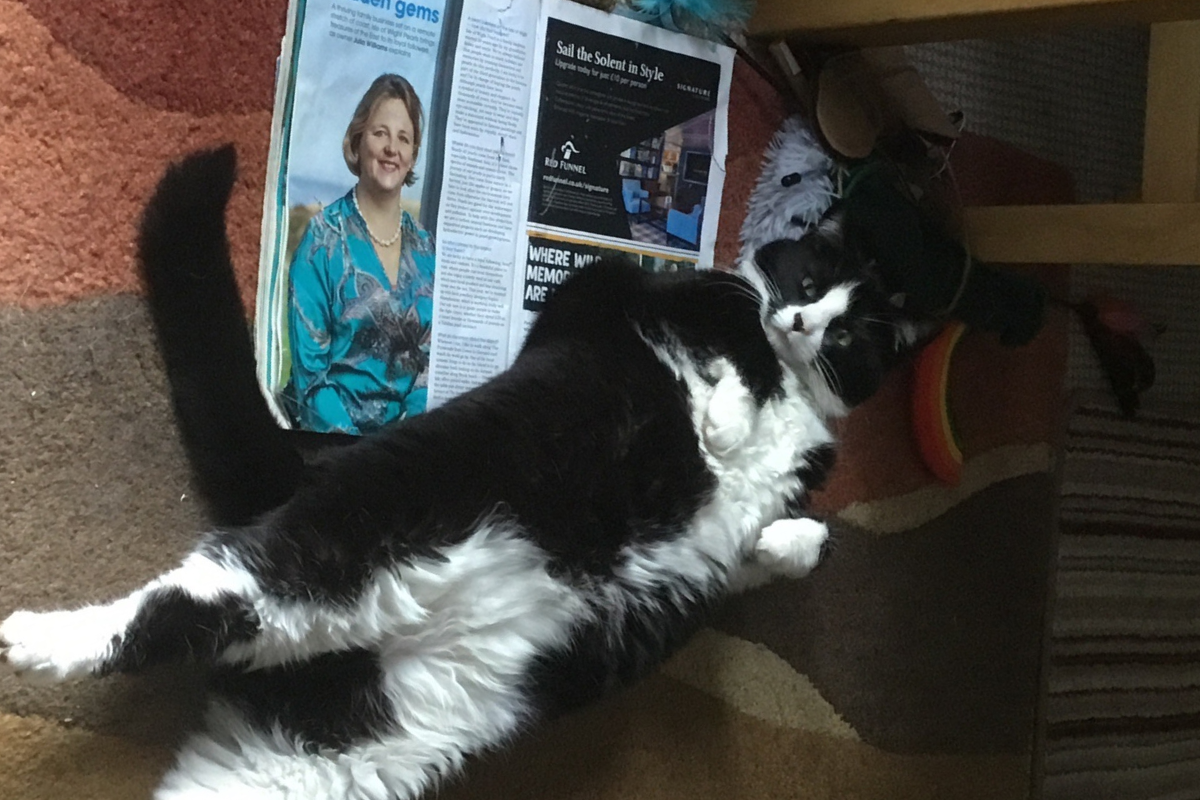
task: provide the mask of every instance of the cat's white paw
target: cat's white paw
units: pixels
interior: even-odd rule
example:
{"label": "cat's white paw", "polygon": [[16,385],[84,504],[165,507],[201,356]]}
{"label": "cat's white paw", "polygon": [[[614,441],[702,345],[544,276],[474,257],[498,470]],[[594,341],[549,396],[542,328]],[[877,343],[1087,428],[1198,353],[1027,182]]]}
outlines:
{"label": "cat's white paw", "polygon": [[749,438],[753,430],[757,408],[753,399],[735,373],[722,378],[717,385],[707,406],[703,429],[705,444],[709,452],[718,457],[726,456]]}
{"label": "cat's white paw", "polygon": [[711,420],[706,423],[705,430],[705,440],[708,451],[719,458],[727,455],[748,438],[752,430],[751,426],[748,422],[741,420],[734,420],[724,425],[713,424]]}
{"label": "cat's white paw", "polygon": [[828,538],[828,527],[823,521],[808,518],[778,520],[764,529],[756,546],[755,557],[757,562],[776,575],[798,578],[808,575],[819,561],[824,545]]}
{"label": "cat's white paw", "polygon": [[112,653],[115,640],[119,641],[120,633],[114,630],[111,607],[94,606],[72,611],[37,612],[16,611],[0,624],[0,659],[9,664],[20,677],[34,683],[55,683],[94,674]]}

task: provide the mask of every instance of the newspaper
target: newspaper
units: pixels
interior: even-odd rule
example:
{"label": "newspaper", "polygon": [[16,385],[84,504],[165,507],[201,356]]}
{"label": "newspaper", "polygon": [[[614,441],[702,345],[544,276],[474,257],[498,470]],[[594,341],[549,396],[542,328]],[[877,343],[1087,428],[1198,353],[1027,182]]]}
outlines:
{"label": "newspaper", "polygon": [[564,0],[423,0],[291,0],[279,64],[265,200],[255,332],[260,384],[282,426],[361,433],[443,403],[509,366],[545,300],[569,275],[608,253],[620,253],[655,271],[711,268],[721,198],[729,89],[734,55],[732,49]]}

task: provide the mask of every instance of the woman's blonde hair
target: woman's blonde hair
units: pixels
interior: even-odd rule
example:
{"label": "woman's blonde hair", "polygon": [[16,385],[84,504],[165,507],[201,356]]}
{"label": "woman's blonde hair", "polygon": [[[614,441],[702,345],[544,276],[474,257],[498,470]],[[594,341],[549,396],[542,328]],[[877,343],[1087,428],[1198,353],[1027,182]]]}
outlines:
{"label": "woman's blonde hair", "polygon": [[[358,103],[343,139],[343,154],[346,165],[354,176],[360,175],[359,150],[362,136],[371,115],[381,101],[394,98],[401,100],[405,106],[413,125],[413,165],[417,160],[421,144],[423,124],[423,110],[421,102],[411,84],[403,76],[387,73],[375,79]],[[416,179],[414,171],[410,170],[403,185],[412,186]]]}

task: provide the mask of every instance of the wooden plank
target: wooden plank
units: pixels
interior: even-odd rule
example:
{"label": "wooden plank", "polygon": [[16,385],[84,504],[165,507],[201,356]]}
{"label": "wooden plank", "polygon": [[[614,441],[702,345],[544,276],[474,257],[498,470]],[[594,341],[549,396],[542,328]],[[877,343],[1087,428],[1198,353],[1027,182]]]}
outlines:
{"label": "wooden plank", "polygon": [[1200,203],[1156,204],[1125,204],[972,207],[965,209],[966,242],[973,255],[980,260],[1001,263],[1097,263],[1131,265],[1200,265]]}
{"label": "wooden plank", "polygon": [[1200,0],[758,0],[748,27],[750,35],[816,42],[834,42],[864,46],[1014,35],[1020,32],[1075,25],[1144,24],[1200,18]]}
{"label": "wooden plank", "polygon": [[1155,203],[1200,201],[1200,21],[1188,21],[1152,25],[1148,72],[1146,121],[1144,145],[1142,201]]}

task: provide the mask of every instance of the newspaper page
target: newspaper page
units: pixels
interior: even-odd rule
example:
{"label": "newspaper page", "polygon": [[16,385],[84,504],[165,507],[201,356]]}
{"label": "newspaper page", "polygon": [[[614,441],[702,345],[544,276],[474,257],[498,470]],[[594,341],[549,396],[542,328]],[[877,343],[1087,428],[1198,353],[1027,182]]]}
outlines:
{"label": "newspaper page", "polygon": [[531,114],[537,121],[524,172],[522,207],[527,211],[512,289],[520,301],[511,320],[511,340],[519,343],[553,289],[574,272],[604,255],[619,253],[656,272],[712,267],[727,145],[727,109],[734,57],[733,49],[562,0],[547,0],[539,27]]}
{"label": "newspaper page", "polygon": [[510,365],[537,310],[566,275],[609,250],[631,255],[649,269],[688,269],[711,265],[725,151],[725,117],[732,51],[570,2],[491,0],[292,0],[278,71],[264,216],[255,337],[260,381],[281,426],[361,434],[437,406]]}
{"label": "newspaper page", "polygon": [[439,262],[433,297],[436,311],[431,348],[428,399],[431,408],[479,384],[505,368],[516,354],[509,347],[509,328],[512,309],[512,270],[519,244],[520,209],[535,48],[534,44],[540,3],[489,0],[466,0],[463,6],[449,110],[449,133],[445,142],[444,203],[437,233]]}

